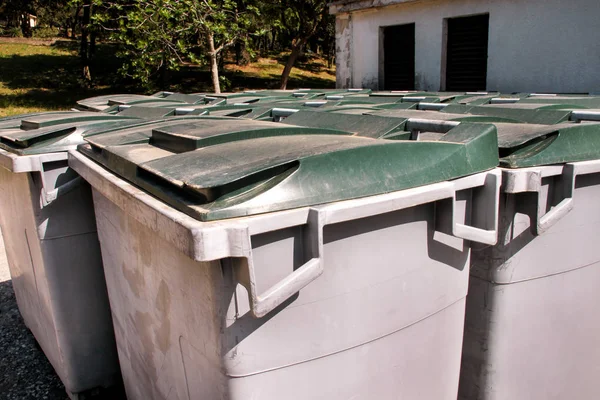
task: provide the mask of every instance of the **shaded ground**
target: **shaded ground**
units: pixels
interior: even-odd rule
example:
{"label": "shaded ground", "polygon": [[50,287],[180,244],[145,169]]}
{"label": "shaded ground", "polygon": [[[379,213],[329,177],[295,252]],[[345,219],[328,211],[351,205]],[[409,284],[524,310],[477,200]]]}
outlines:
{"label": "shaded ground", "polygon": [[[2,235],[0,233],[0,400],[69,400],[64,387],[33,336],[24,323],[18,310],[7,263]],[[118,388],[114,393],[106,393],[93,398],[95,400],[125,400]]]}
{"label": "shaded ground", "polygon": [[49,363],[41,351],[31,333],[25,326],[17,308],[16,302],[9,273],[2,239],[0,234],[0,361],[0,399],[13,400],[36,400],[40,399],[57,400],[68,400],[63,386]]}
{"label": "shaded ground", "polygon": [[[77,55],[78,43],[70,40],[41,40],[0,38],[0,117],[37,111],[71,109],[77,100],[88,97],[114,93],[149,93],[159,90],[181,91],[186,93],[212,91],[209,71],[194,65],[184,65],[180,71],[170,73],[167,83],[155,88],[144,88],[125,78],[117,72],[122,62],[116,57],[117,47],[111,43],[99,45],[91,70],[93,79],[92,87],[86,87],[80,80],[80,62]],[[261,58],[247,66],[238,66],[233,63],[226,63],[222,75],[227,79],[222,91],[236,91],[248,89],[278,88],[281,74],[286,60],[286,54],[280,54],[267,58]],[[306,56],[298,62],[298,67],[292,70],[288,87],[335,88],[335,71],[327,66],[325,62],[317,57]]]}

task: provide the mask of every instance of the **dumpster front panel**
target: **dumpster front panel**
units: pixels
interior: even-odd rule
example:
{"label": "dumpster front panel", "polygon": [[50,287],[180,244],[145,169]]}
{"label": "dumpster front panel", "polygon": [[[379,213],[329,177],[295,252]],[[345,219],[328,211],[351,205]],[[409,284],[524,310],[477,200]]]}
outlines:
{"label": "dumpster front panel", "polygon": [[37,228],[33,209],[31,205],[32,193],[30,188],[34,187],[29,173],[15,174],[3,168],[0,168],[0,204],[3,210],[11,210],[11,212],[0,212],[0,220],[11,277],[17,303],[25,324],[32,332],[38,342],[53,364],[60,359],[54,351],[56,340],[55,331],[45,329],[38,291],[36,268],[39,263],[39,257],[35,257],[37,265],[34,261],[34,257],[40,254],[39,243],[37,239]]}
{"label": "dumpster front panel", "polygon": [[519,399],[546,400],[579,399],[598,399],[598,378],[600,371],[600,324],[597,317],[598,287],[600,280],[600,262],[576,270],[539,279],[529,280],[508,285],[497,285],[473,276],[470,280],[466,312],[466,320],[459,399],[466,400],[481,398],[488,400]]}
{"label": "dumpster front panel", "polygon": [[[597,317],[598,289],[600,282],[600,229],[600,210],[597,205],[600,194],[600,172],[576,176],[572,197],[572,209],[542,232],[536,233],[536,222],[539,218],[538,203],[543,206],[542,213],[551,212],[564,200],[563,184],[564,174],[557,174],[552,170],[561,170],[560,166],[539,168],[542,177],[540,192],[504,193],[500,203],[500,221],[499,242],[496,246],[473,250],[466,316],[464,348],[460,388],[460,399],[483,398],[493,400],[512,398],[542,399],[597,398],[600,394],[596,383],[600,372],[600,324]],[[573,164],[591,166],[598,161]],[[515,171],[526,175],[530,170]]]}
{"label": "dumpster front panel", "polygon": [[0,167],[3,190],[0,201],[4,212],[0,218],[18,305],[25,321],[61,379],[68,393],[75,394],[101,387],[108,387],[119,382],[119,368],[96,230],[90,186],[67,167],[66,160],[41,163],[42,170],[25,173],[13,173]]}
{"label": "dumpster front panel", "polygon": [[[259,396],[266,399],[345,398],[351,392],[366,398],[378,393],[385,397],[456,398],[469,258],[468,242],[439,232],[435,215],[445,209],[441,203],[429,202],[388,213],[326,225],[323,250],[324,271],[321,276],[263,318],[252,316],[246,290],[238,281],[244,262],[238,257],[209,261],[195,261],[184,254],[186,248],[172,245],[187,240],[188,234],[195,236],[193,247],[206,241],[225,250],[227,243],[213,242],[211,234],[226,223],[234,227],[246,220],[265,225],[267,215],[206,224],[193,220],[126,183],[78,154],[77,170],[94,184],[94,199],[120,358],[127,392],[130,399],[202,398],[243,399]],[[304,223],[253,234],[251,245],[259,292],[279,280],[307,257]],[[457,197],[458,220],[470,222],[471,189],[466,189]],[[344,383],[326,378],[335,370],[344,374]],[[268,225],[280,219],[274,214]],[[306,385],[306,381],[323,383]]]}

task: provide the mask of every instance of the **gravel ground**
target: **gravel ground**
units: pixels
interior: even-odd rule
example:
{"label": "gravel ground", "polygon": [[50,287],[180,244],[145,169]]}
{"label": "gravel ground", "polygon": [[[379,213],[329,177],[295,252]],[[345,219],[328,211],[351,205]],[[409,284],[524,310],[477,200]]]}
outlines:
{"label": "gravel ground", "polygon": [[0,368],[0,399],[13,400],[68,400],[63,386],[29,330],[25,326],[18,310],[11,281],[3,243],[0,233]]}
{"label": "gravel ground", "polygon": [[[0,400],[69,400],[64,387],[31,333],[25,326],[18,310],[6,258],[2,235],[0,232]],[[93,400],[124,400],[121,390],[114,390],[94,397]]]}

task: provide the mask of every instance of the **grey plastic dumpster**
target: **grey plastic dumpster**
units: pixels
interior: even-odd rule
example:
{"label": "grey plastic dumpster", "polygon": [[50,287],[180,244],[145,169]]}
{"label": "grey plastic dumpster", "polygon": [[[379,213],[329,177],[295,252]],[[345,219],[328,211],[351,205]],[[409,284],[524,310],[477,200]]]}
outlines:
{"label": "grey plastic dumpster", "polygon": [[600,275],[600,124],[562,124],[554,126],[521,126],[516,131],[508,125],[499,129],[499,142],[503,168],[503,192],[501,196],[499,241],[497,245],[473,249],[467,309],[459,399],[519,399],[544,400],[600,398],[600,321],[598,314]]}
{"label": "grey plastic dumpster", "polygon": [[122,370],[128,399],[391,399],[395,398],[456,399],[469,259],[469,241],[496,242],[496,201],[500,186],[497,159],[495,129],[488,125],[460,124],[437,142],[390,141],[339,135],[294,135],[251,138],[204,147],[205,133],[161,132],[161,140],[146,144],[104,146],[101,151],[88,144],[70,153],[69,164],[93,186],[95,209]]}
{"label": "grey plastic dumpster", "polygon": [[132,119],[96,114],[85,120],[86,113],[73,113],[27,116],[19,122],[22,129],[1,129],[0,135],[0,222],[17,303],[23,319],[58,374],[70,396],[76,399],[82,392],[118,384],[121,380],[94,216],[90,186],[67,166],[67,149],[81,143],[84,127],[98,127],[102,122],[108,127],[126,126],[136,121]]}

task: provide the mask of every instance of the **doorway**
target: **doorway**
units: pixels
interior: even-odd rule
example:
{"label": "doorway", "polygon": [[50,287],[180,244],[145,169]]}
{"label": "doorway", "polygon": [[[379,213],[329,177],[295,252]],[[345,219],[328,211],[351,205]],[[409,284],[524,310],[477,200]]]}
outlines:
{"label": "doorway", "polygon": [[409,24],[383,27],[381,32],[383,39],[383,90],[415,90],[415,23]]}
{"label": "doorway", "polygon": [[446,91],[469,91],[486,90],[489,25],[489,14],[485,14],[466,17],[448,18],[447,24],[446,67]]}

